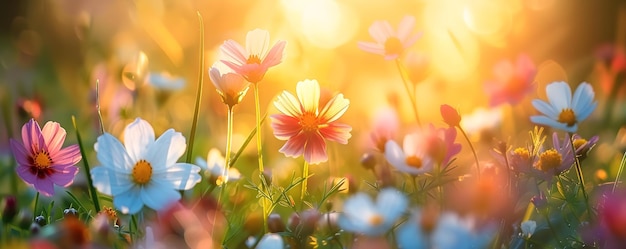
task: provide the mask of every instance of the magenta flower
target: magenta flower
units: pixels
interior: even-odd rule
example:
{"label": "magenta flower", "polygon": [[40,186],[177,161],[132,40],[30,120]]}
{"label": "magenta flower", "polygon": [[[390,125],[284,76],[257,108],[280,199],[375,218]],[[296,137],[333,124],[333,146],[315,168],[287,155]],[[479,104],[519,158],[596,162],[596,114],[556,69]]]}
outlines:
{"label": "magenta flower", "polygon": [[22,127],[22,137],[23,145],[14,139],[10,139],[10,145],[18,164],[17,171],[18,175],[28,184],[34,186],[36,190],[47,196],[52,196],[54,192],[53,184],[66,187],[72,184],[75,176],[78,172],[78,168],[73,166],[82,159],[78,145],[74,144],[65,148],[61,148],[66,136],[66,131],[56,122],[47,122],[42,130],[36,121],[32,119]]}
{"label": "magenta flower", "polygon": [[387,21],[376,21],[370,26],[369,31],[370,35],[374,38],[375,42],[358,42],[358,47],[367,52],[383,55],[386,60],[393,60],[398,58],[408,48],[414,44],[421,35],[421,33],[415,34],[411,34],[413,28],[415,23],[415,18],[411,16],[404,16],[400,23],[396,32]]}
{"label": "magenta flower", "polygon": [[519,55],[515,64],[507,60],[500,61],[493,67],[493,72],[495,79],[485,82],[485,90],[489,96],[490,100],[490,106],[495,106],[506,103],[515,104],[521,101],[524,97],[535,89],[535,85],[533,83],[537,70],[531,59],[526,55],[523,54]]}
{"label": "magenta flower", "polygon": [[259,29],[255,29],[247,33],[246,40],[246,49],[233,40],[228,40],[219,48],[222,54],[222,58],[221,62],[229,67],[237,73],[241,75],[248,81],[255,84],[261,81],[268,69],[281,63],[286,45],[286,41],[278,41],[270,50],[269,45],[270,35],[268,31]]}

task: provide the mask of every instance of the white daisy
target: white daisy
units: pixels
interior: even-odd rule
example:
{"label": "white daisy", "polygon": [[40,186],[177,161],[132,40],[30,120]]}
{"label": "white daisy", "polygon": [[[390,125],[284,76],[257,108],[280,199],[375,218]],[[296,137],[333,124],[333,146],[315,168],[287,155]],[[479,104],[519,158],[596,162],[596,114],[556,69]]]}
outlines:
{"label": "white daisy", "polygon": [[415,175],[421,174],[432,170],[434,162],[431,157],[427,154],[426,147],[424,143],[424,135],[419,133],[413,133],[405,136],[403,145],[404,151],[395,141],[391,140],[387,141],[385,145],[385,157],[390,164],[400,171]]}
{"label": "white daisy", "polygon": [[154,210],[159,210],[171,203],[179,200],[181,196],[178,190],[189,190],[202,179],[199,174],[200,168],[192,164],[176,162],[184,154],[186,147],[186,142],[182,134],[171,129],[167,130],[155,141],[154,131],[149,123],[139,118],[126,127],[124,133],[124,145],[109,133],[105,133],[98,137],[95,148],[101,166],[93,168],[91,172],[94,186],[102,193],[113,196],[113,203],[116,208],[126,214],[133,214],[139,212],[145,205]]}
{"label": "white daisy", "polygon": [[225,158],[217,148],[213,148],[208,153],[206,162],[203,158],[199,157],[196,158],[196,164],[205,171],[205,176],[211,179],[215,183],[219,185],[228,177],[227,181],[235,180],[234,181],[241,179],[241,174],[235,167],[230,167],[226,176],[225,173]]}
{"label": "white daisy", "polygon": [[408,201],[404,194],[395,189],[390,188],[380,191],[375,204],[367,194],[363,193],[358,193],[350,198],[344,203],[342,215],[339,218],[338,224],[343,229],[350,232],[360,233],[369,236],[375,236],[380,235],[388,231],[402,215],[408,206]]}
{"label": "white daisy", "polygon": [[546,92],[549,103],[538,99],[533,100],[532,105],[544,115],[531,116],[531,121],[535,123],[548,126],[569,132],[576,132],[578,128],[578,124],[589,116],[596,108],[598,102],[594,102],[594,92],[590,84],[584,82],[578,86],[572,98],[572,94],[570,86],[565,82],[553,82],[546,87]]}

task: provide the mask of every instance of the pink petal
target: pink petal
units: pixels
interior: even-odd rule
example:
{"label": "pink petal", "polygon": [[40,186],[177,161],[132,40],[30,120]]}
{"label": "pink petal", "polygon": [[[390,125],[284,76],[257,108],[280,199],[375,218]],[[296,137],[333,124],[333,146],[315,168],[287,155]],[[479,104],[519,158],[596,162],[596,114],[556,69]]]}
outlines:
{"label": "pink petal", "polygon": [[75,177],[78,172],[79,169],[76,167],[69,167],[63,168],[57,167],[53,167],[56,171],[48,177],[54,184],[64,187],[67,187],[73,183]]}
{"label": "pink petal", "polygon": [[54,164],[65,165],[73,165],[79,162],[82,158],[79,147],[78,145],[74,144],[62,149],[56,153],[51,155],[52,160]]}
{"label": "pink petal", "polygon": [[40,151],[40,150],[45,148],[45,141],[41,133],[41,130],[37,122],[32,119],[22,127],[22,139],[25,148],[31,152],[30,154],[33,154]]}
{"label": "pink petal", "polygon": [[397,34],[398,39],[402,41],[406,40],[414,27],[415,22],[415,18],[412,16],[406,16],[405,15],[399,24]]}
{"label": "pink petal", "polygon": [[285,45],[286,47],[286,41],[279,41],[272,47],[267,56],[263,60],[261,64],[268,68],[277,65],[282,62],[282,59],[284,55]]}
{"label": "pink petal", "polygon": [[23,166],[21,165],[16,168],[16,170],[17,174],[27,183],[31,185],[33,185],[35,184],[37,180],[37,176],[36,175],[31,173],[30,168],[30,166]]}
{"label": "pink petal", "polygon": [[66,136],[66,130],[61,127],[59,123],[48,121],[44,126],[42,130],[42,134],[47,145],[49,154],[53,154],[60,150],[62,146]]}
{"label": "pink petal", "polygon": [[292,137],[283,145],[279,151],[280,152],[285,154],[285,156],[292,157],[296,158],[297,157],[303,154],[305,145],[307,144],[307,138],[306,134],[302,133],[300,133],[297,135]]}
{"label": "pink petal", "polygon": [[368,42],[358,42],[357,45],[360,49],[367,52],[376,54],[383,55],[385,54],[385,50],[383,46],[379,44]]}
{"label": "pink petal", "polygon": [[49,176],[45,178],[37,178],[34,185],[35,189],[46,196],[50,196],[54,195],[54,186],[52,181]]}
{"label": "pink petal", "polygon": [[320,134],[316,133],[309,136],[304,151],[304,158],[308,163],[313,164],[318,164],[327,161],[328,159],[326,151],[326,144],[324,138]]}
{"label": "pink petal", "polygon": [[329,126],[319,129],[319,130],[322,136],[326,139],[332,141],[334,141],[341,144],[347,144],[348,140],[351,136],[350,131],[352,130],[351,126],[350,126],[346,124],[336,123],[331,123],[327,125]]}
{"label": "pink petal", "polygon": [[384,58],[386,60],[394,60],[398,58],[400,56],[397,54],[387,54],[389,55],[385,55]]}
{"label": "pink petal", "polygon": [[274,136],[281,140],[287,140],[296,135],[302,130],[302,126],[299,124],[299,120],[297,118],[282,114],[275,114],[270,116],[271,120],[272,118],[271,127],[272,127]]}
{"label": "pink petal", "polygon": [[19,165],[24,166],[30,166],[31,164],[32,163],[28,160],[31,158],[31,154],[27,151],[26,150],[23,145],[19,144],[20,143],[13,139],[10,139],[10,146],[15,158]]}
{"label": "pink petal", "polygon": [[384,44],[386,40],[390,37],[393,32],[391,29],[390,25],[385,21],[375,21],[370,27],[368,30],[370,35],[373,37],[376,42],[380,44]]}
{"label": "pink petal", "polygon": [[234,72],[243,76],[245,74],[243,70],[243,65],[248,65],[246,64],[237,64],[233,62],[225,60],[221,60],[220,62],[227,66],[234,71]]}
{"label": "pink petal", "polygon": [[265,66],[266,65],[253,63],[254,64],[246,64],[242,66],[241,65],[240,71],[242,76],[248,81],[252,83],[257,83],[261,81],[264,77],[265,73],[266,73],[268,68]]}
{"label": "pink petal", "polygon": [[221,54],[222,52],[222,56],[221,60],[224,61],[228,61],[239,65],[243,65],[246,64],[248,58],[246,50],[239,44],[236,42],[232,40],[228,40],[224,42],[224,43],[220,48]]}
{"label": "pink petal", "polygon": [[417,40],[421,37],[423,33],[421,32],[406,39],[401,39],[403,46],[405,49],[410,47],[414,44],[415,44]]}

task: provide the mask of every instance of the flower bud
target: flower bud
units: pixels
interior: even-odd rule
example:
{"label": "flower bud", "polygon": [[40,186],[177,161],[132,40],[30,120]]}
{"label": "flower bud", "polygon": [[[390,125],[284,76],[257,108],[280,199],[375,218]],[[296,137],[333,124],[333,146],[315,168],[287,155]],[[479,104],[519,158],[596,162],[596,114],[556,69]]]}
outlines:
{"label": "flower bud", "polygon": [[440,106],[440,111],[442,116],[445,123],[452,127],[456,127],[460,125],[461,117],[458,111],[449,105],[445,104]]}
{"label": "flower bud", "polygon": [[281,218],[279,214],[275,213],[273,213],[269,215],[268,220],[268,229],[270,233],[275,233],[284,232],[286,229],[285,225]]}
{"label": "flower bud", "polygon": [[365,169],[370,170],[374,170],[375,167],[377,163],[375,156],[369,153],[364,153],[361,158],[361,164]]}
{"label": "flower bud", "polygon": [[313,233],[317,226],[317,222],[320,218],[320,214],[318,210],[314,209],[309,209],[304,211],[303,211],[300,216],[300,225],[301,229],[299,233],[301,237],[307,237]]}
{"label": "flower bud", "polygon": [[47,221],[45,217],[41,215],[40,215],[36,217],[35,216],[34,222],[40,226],[42,227],[46,225],[47,223]]}
{"label": "flower bud", "polygon": [[4,200],[4,208],[2,214],[2,219],[3,223],[7,223],[11,222],[18,212],[17,202],[15,197],[13,196],[7,196]]}

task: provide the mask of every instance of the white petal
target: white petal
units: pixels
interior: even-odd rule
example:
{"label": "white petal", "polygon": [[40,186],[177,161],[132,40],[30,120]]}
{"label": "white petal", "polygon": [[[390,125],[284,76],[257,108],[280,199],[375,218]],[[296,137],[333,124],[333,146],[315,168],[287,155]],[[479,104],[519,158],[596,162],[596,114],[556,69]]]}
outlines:
{"label": "white petal", "polygon": [[530,237],[535,232],[536,228],[536,221],[530,220],[528,220],[521,223],[521,227],[522,233],[526,236]]}
{"label": "white petal", "polygon": [[108,133],[104,133],[104,134],[98,137],[96,142],[94,148],[97,153],[97,158],[100,163],[104,166],[114,170],[118,172],[131,172],[134,165],[134,162],[127,153],[120,141]]}
{"label": "white petal", "polygon": [[553,119],[551,119],[545,116],[531,116],[531,121],[534,123],[548,126],[557,129],[564,130],[570,132],[576,132],[578,126],[579,125],[575,124],[573,126],[569,127],[565,123],[561,123]]}
{"label": "white petal", "polygon": [[107,167],[99,167],[95,167],[91,169],[91,178],[92,178],[94,187],[100,192],[107,195],[115,196],[123,192],[127,191],[135,185],[131,180],[129,174],[119,173]]}
{"label": "white petal", "polygon": [[207,170],[208,168],[207,161],[201,157],[197,157],[195,161],[195,164],[201,168],[203,170]]}
{"label": "white petal", "polygon": [[134,122],[126,126],[124,133],[124,143],[129,156],[134,160],[132,161],[137,161],[144,158],[146,152],[149,145],[155,141],[155,137],[153,128],[148,122],[137,117]]}
{"label": "white petal", "polygon": [[133,188],[116,196],[114,196],[113,203],[116,209],[120,210],[125,214],[134,214],[140,211],[144,204],[140,196],[140,192],[141,190],[139,186],[134,186]]}
{"label": "white petal", "polygon": [[192,188],[201,180],[201,176],[199,175],[200,167],[192,164],[182,163],[177,163],[173,165],[168,167],[166,171],[152,174],[153,180],[158,182],[171,188],[179,190],[187,190]]}
{"label": "white petal", "polygon": [[284,243],[282,238],[280,235],[272,233],[267,233],[269,234],[265,234],[261,240],[256,247],[256,248],[261,249],[279,249],[284,248]]}
{"label": "white petal", "polygon": [[298,82],[296,89],[298,98],[301,104],[304,111],[307,112],[317,114],[319,104],[320,94],[320,86],[316,80],[306,80]]}
{"label": "white petal", "polygon": [[417,156],[421,157],[423,153],[420,152],[423,151],[421,140],[424,138],[420,134],[416,133],[411,133],[413,134],[407,134],[404,139],[403,143],[403,147],[404,151],[406,154],[406,156]]}
{"label": "white petal", "polygon": [[274,102],[274,106],[282,113],[293,117],[299,117],[302,113],[300,106],[300,104],[296,98],[290,93],[286,91],[283,91],[277,98]]}
{"label": "white petal", "polygon": [[220,170],[224,168],[225,168],[225,158],[218,149],[214,148],[212,148],[208,153],[207,157],[207,161],[208,169],[211,170],[215,168],[219,168]]}
{"label": "white petal", "polygon": [[140,198],[144,204],[154,210],[158,211],[168,207],[168,206],[177,201],[180,200],[181,196],[179,192],[173,189],[154,182],[141,188]]}
{"label": "white petal", "polygon": [[378,211],[383,215],[385,223],[387,226],[391,227],[396,221],[405,211],[408,205],[408,200],[404,194],[395,189],[391,188],[381,190],[377,198],[376,206]]}
{"label": "white petal", "polygon": [[329,101],[324,107],[321,112],[319,116],[323,119],[328,123],[332,122],[340,118],[347,110],[349,106],[350,102],[349,100],[344,98],[343,94],[338,94]]}
{"label": "white petal", "polygon": [[172,129],[168,129],[153,143],[149,146],[148,151],[145,156],[145,158],[152,166],[154,174],[155,173],[163,172],[170,165],[175,164],[185,151],[186,147],[185,139],[181,133],[177,132]]}
{"label": "white petal", "polygon": [[572,103],[573,109],[576,115],[577,121],[579,122],[587,118],[595,108],[596,104],[592,103],[595,95],[593,89],[590,84],[584,82],[578,86],[574,94],[573,102]]}
{"label": "white petal", "polygon": [[591,115],[592,112],[596,109],[598,102],[594,102],[584,108],[583,108],[578,112],[580,113],[575,113],[577,118],[577,122],[583,121],[584,120]]}
{"label": "white petal", "polygon": [[556,82],[549,84],[546,88],[546,93],[549,101],[555,110],[559,112],[567,108],[571,108],[571,102],[572,94],[570,86],[565,82]]}
{"label": "white petal", "polygon": [[367,219],[369,217],[376,212],[374,205],[371,199],[367,194],[363,193],[358,193],[345,201],[343,208],[343,212],[338,221],[340,227],[345,230],[353,232],[362,232],[369,229],[370,225]]}
{"label": "white petal", "polygon": [[538,111],[547,116],[553,119],[558,119],[559,114],[560,110],[558,111],[555,110],[554,107],[544,101],[537,99],[532,100],[532,104]]}
{"label": "white petal", "polygon": [[259,29],[255,29],[247,33],[246,40],[246,49],[249,55],[255,55],[259,56],[259,59],[263,60],[267,54],[269,47],[270,35],[268,31]]}
{"label": "white petal", "polygon": [[425,249],[428,242],[423,233],[419,224],[421,220],[421,216],[418,211],[398,229],[396,235],[397,241],[400,248],[404,248]]}
{"label": "white petal", "polygon": [[404,165],[406,160],[406,156],[403,151],[400,147],[395,141],[390,140],[386,142],[385,147],[385,157],[390,164],[395,167],[398,167],[395,165]]}

